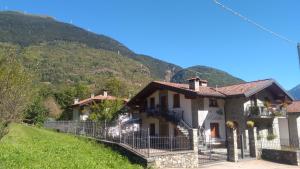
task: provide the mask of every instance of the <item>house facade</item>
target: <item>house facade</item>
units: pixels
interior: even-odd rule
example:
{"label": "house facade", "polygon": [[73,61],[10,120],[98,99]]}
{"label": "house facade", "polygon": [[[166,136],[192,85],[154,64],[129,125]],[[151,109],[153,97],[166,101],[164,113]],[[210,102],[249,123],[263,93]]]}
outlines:
{"label": "house facade", "polygon": [[152,82],[148,85],[126,104],[131,108],[131,112],[140,118],[140,127],[149,130],[150,135],[167,136],[187,135],[189,129],[197,128],[199,137],[207,141],[211,141],[224,143],[226,139],[226,121],[233,121],[236,125],[239,134],[245,134],[244,132],[247,128],[246,122],[250,120],[253,121],[258,129],[258,134],[262,137],[266,137],[273,135],[280,140],[280,123],[287,123],[286,114],[286,105],[292,102],[292,98],[275,80],[269,79],[216,88],[208,87],[208,82],[197,77],[188,80],[190,84],[182,84],[156,81]]}
{"label": "house facade", "polygon": [[291,144],[296,147],[300,148],[300,101],[294,101],[293,103],[288,106],[288,124],[290,139]]}
{"label": "house facade", "polygon": [[[103,102],[104,100],[108,100],[113,101],[119,99],[121,99],[114,96],[108,95],[108,93],[105,89],[103,92],[103,94],[97,95],[91,94],[91,96],[92,97],[81,100],[77,99],[74,100],[74,104],[71,105],[73,112],[72,120],[75,121],[84,121],[88,120],[89,116],[91,113],[91,107],[93,104],[97,104]],[[128,101],[127,99],[122,99],[125,105]],[[121,117],[122,119],[125,118],[125,119],[129,117]]]}

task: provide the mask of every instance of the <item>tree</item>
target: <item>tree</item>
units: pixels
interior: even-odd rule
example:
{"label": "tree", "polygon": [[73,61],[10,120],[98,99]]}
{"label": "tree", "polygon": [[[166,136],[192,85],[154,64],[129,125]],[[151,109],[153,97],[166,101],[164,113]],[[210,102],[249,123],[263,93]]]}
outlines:
{"label": "tree", "polygon": [[29,102],[31,95],[32,80],[29,74],[13,57],[8,57],[0,61],[0,121],[13,121],[20,120],[22,112]]}
{"label": "tree", "polygon": [[122,82],[116,78],[114,77],[112,78],[111,78],[107,81],[105,85],[105,89],[109,91],[111,95],[118,96],[123,96],[124,92],[124,90],[122,93]]}
{"label": "tree", "polygon": [[30,100],[32,92],[31,93],[32,83],[32,79],[30,75],[21,65],[11,53],[7,53],[6,56],[2,57],[0,55],[0,139],[4,134],[5,128],[9,122],[18,121],[21,119],[23,110],[25,109]]}
{"label": "tree", "polygon": [[61,107],[64,110],[59,118],[61,120],[69,120],[73,117],[72,116],[73,109],[69,106],[72,105],[75,98],[83,99],[84,98],[88,97],[89,93],[90,95],[90,89],[85,85],[81,84],[77,84],[74,86],[65,86],[59,91],[54,93],[54,96],[56,100]]}
{"label": "tree", "polygon": [[94,103],[91,107],[91,113],[89,118],[94,121],[110,121],[115,119],[119,116],[118,115],[122,113],[123,104],[123,100],[117,99],[119,100],[104,100],[100,103]]}
{"label": "tree", "polygon": [[49,110],[43,105],[43,101],[44,99],[42,96],[38,95],[34,100],[26,109],[24,112],[23,121],[30,124],[41,125],[43,124],[47,117],[49,113]]}

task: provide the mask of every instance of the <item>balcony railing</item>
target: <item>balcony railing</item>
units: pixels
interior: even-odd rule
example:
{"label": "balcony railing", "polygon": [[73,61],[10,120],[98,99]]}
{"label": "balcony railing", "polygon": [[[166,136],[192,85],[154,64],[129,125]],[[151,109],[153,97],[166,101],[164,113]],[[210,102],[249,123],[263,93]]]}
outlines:
{"label": "balcony railing", "polygon": [[286,108],[281,105],[270,105],[269,107],[263,106],[248,106],[246,109],[246,113],[247,113],[249,117],[267,117],[271,118],[276,117],[282,117],[286,116]]}
{"label": "balcony railing", "polygon": [[161,116],[165,118],[170,121],[179,123],[182,119],[183,121],[183,115],[184,111],[180,109],[170,109],[172,110],[168,109],[161,108],[158,106],[155,108],[150,109],[152,108],[150,108],[145,110],[145,112],[146,112],[148,116]]}

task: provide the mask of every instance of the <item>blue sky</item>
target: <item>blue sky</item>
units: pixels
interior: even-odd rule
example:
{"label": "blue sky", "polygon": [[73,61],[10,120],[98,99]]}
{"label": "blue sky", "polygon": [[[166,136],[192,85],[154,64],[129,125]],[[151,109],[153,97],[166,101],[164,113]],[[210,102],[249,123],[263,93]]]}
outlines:
{"label": "blue sky", "polygon": [[[0,10],[18,10],[28,13],[49,15],[63,22],[71,23],[97,33],[110,36],[121,42],[137,53],[146,54],[185,67],[196,65],[205,65],[224,70],[247,81],[269,78],[274,78],[287,89],[291,88],[300,83],[300,70],[297,57],[296,45],[290,44],[262,31],[219,7],[210,0],[111,0],[65,0],[0,0]],[[295,41],[300,41],[300,8],[300,0],[218,0],[242,14],[271,29]]]}

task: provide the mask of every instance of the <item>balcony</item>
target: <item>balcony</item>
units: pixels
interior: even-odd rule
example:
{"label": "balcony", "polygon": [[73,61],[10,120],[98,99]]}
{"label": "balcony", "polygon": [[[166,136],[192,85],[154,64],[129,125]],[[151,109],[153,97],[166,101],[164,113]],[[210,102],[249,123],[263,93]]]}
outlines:
{"label": "balcony", "polygon": [[148,116],[157,116],[164,117],[166,120],[178,123],[179,122],[182,120],[183,120],[183,115],[184,111],[180,109],[166,109],[162,108],[159,106],[155,107],[157,108],[152,108],[152,109],[150,108],[145,110],[145,112],[146,112]]}
{"label": "balcony", "polygon": [[246,112],[248,116],[248,117],[253,118],[267,118],[282,117],[286,117],[286,108],[279,104],[275,104],[267,107],[265,106],[249,106],[246,108]]}

